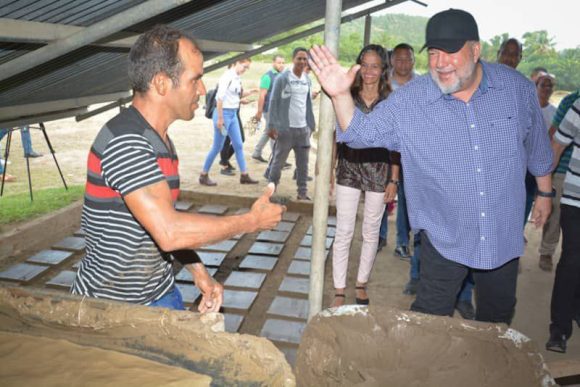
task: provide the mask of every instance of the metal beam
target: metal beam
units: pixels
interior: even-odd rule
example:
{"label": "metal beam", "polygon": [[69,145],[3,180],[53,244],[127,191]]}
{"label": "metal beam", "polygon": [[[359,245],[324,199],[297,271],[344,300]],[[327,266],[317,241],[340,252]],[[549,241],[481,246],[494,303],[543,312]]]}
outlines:
{"label": "metal beam", "polygon": [[[67,38],[69,36],[84,31],[88,27],[82,27],[59,24],[0,18],[0,41],[20,43],[35,43],[46,44],[56,40]],[[252,44],[226,42],[203,39],[195,39],[202,51],[221,52],[243,52],[255,48]],[[96,41],[90,45],[96,46],[128,49],[132,46],[139,36],[132,33],[120,32],[109,37]]]}
{"label": "metal beam", "polygon": [[[325,25],[323,24],[295,34],[264,45],[235,56],[214,64],[204,67],[204,72],[210,72],[236,62],[238,60],[250,57],[299,39],[303,37],[312,35],[325,30]],[[379,11],[404,2],[409,1],[410,0],[394,0],[390,1],[386,0],[385,3],[348,15],[344,16],[340,19],[340,23],[342,24]]]}
{"label": "metal beam", "polygon": [[371,15],[366,15],[365,18],[364,30],[363,47],[365,47],[370,44],[371,38],[372,17]]}
{"label": "metal beam", "polygon": [[113,109],[122,105],[124,105],[132,101],[133,96],[120,99],[114,102],[82,114],[77,115],[75,118],[76,121],[79,122],[97,115],[109,110]]}
{"label": "metal beam", "polygon": [[46,113],[46,114],[33,115],[24,117],[20,117],[16,119],[0,120],[0,127],[5,128],[10,128],[27,125],[33,124],[37,124],[40,122],[47,122],[60,119],[71,117],[80,114],[84,113],[88,110],[86,106],[81,108],[79,108],[63,111]]}
{"label": "metal beam", "polygon": [[0,121],[12,120],[16,120],[20,117],[42,114],[57,111],[72,109],[80,107],[85,107],[94,104],[108,102],[132,96],[130,91],[115,93],[98,95],[53,101],[10,106],[0,108]]}
{"label": "metal beam", "polygon": [[[312,251],[309,296],[309,320],[321,311],[322,306],[324,283],[324,272],[326,256],[326,238],[329,200],[330,192],[330,175],[332,167],[333,139],[335,124],[334,110],[330,99],[323,92],[320,106],[318,147],[316,160],[318,173],[316,177],[314,198]],[[342,0],[326,0],[325,33],[324,43],[338,59],[338,54],[340,35]]]}
{"label": "metal beam", "polygon": [[61,39],[59,39],[41,48],[12,60],[0,66],[0,81],[33,68],[41,64],[61,56],[79,48],[93,43],[112,34],[176,7],[192,1],[193,0],[149,0],[90,26],[83,30]]}

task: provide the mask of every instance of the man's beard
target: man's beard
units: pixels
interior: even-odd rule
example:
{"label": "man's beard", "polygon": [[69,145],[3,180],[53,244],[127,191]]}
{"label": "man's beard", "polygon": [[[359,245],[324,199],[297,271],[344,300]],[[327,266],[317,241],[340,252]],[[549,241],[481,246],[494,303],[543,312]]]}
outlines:
{"label": "man's beard", "polygon": [[430,74],[432,78],[438,86],[443,94],[452,94],[462,90],[467,80],[469,80],[474,74],[477,63],[469,61],[465,70],[460,74],[456,69],[456,77],[455,81],[451,84],[445,84],[441,83],[437,74],[438,74],[436,69],[430,69]]}

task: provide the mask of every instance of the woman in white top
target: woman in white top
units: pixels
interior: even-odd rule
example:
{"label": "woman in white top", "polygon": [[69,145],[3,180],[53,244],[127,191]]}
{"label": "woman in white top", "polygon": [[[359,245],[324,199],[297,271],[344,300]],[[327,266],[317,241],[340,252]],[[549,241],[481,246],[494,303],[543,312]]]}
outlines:
{"label": "woman in white top", "polygon": [[208,173],[217,155],[220,151],[224,143],[227,135],[229,136],[235,152],[237,162],[241,172],[240,184],[257,184],[259,181],[251,179],[247,172],[247,168],[243,152],[243,145],[239,123],[237,116],[240,105],[240,100],[247,94],[242,91],[241,79],[240,77],[250,66],[251,60],[247,58],[236,62],[220,77],[218,85],[218,90],[216,94],[216,108],[213,113],[214,135],[214,141],[212,147],[205,160],[202,172],[199,178],[200,185],[214,186],[218,184],[209,178]]}

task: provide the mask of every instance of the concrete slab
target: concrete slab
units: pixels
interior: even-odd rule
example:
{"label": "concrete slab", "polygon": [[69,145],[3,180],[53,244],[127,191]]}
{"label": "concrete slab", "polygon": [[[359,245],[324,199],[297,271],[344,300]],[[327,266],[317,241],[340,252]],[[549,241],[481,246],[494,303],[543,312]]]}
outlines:
{"label": "concrete slab", "polygon": [[[300,243],[300,246],[308,247],[312,247],[312,235],[305,235],[302,239]],[[330,249],[335,238],[327,237],[325,243],[325,245],[326,249]]]}
{"label": "concrete slab", "polygon": [[244,291],[230,290],[224,290],[224,295],[223,308],[229,309],[229,308],[233,309],[242,310],[248,310],[251,306],[257,296],[257,292],[248,291]]}
{"label": "concrete slab", "polygon": [[303,295],[308,295],[309,291],[309,278],[301,278],[286,276],[283,280],[279,288],[279,292],[295,293]]}
{"label": "concrete slab", "polygon": [[215,244],[201,247],[200,249],[208,251],[213,251],[228,252],[237,244],[238,240],[226,240]]}
{"label": "concrete slab", "polygon": [[336,227],[337,221],[337,220],[336,216],[329,216],[327,219],[327,225],[330,226]]}
{"label": "concrete slab", "polygon": [[244,319],[244,317],[240,315],[227,313],[224,313],[223,315],[224,317],[225,332],[235,333],[238,332],[239,329]]}
{"label": "concrete slab", "polygon": [[236,215],[240,215],[250,212],[250,208],[240,208],[233,213]]}
{"label": "concrete slab", "polygon": [[267,312],[268,314],[302,319],[306,320],[308,316],[309,303],[308,300],[287,297],[277,296],[272,303],[269,308]]}
{"label": "concrete slab", "polygon": [[277,224],[277,226],[272,230],[277,231],[282,231],[291,232],[295,225],[295,223],[291,222],[282,221]]}
{"label": "concrete slab", "polygon": [[77,229],[79,230],[75,231],[73,235],[79,237],[83,237],[87,234],[81,229]]}
{"label": "concrete slab", "polygon": [[[294,255],[294,259],[304,260],[311,261],[312,249],[308,247],[299,247],[295,253]],[[329,257],[328,256],[329,251],[327,249],[326,251],[325,258]]]}
{"label": "concrete slab", "polygon": [[26,260],[27,262],[44,264],[53,265],[57,265],[61,263],[68,258],[74,254],[70,251],[54,250],[42,250],[36,254]]}
{"label": "concrete slab", "polygon": [[255,289],[260,289],[266,277],[266,273],[259,273],[245,272],[233,271],[229,276],[224,283],[224,286],[231,287],[235,287]]}
{"label": "concrete slab", "polygon": [[268,231],[264,231],[260,232],[260,233],[256,239],[256,240],[260,241],[271,242],[285,243],[288,238],[290,234],[289,232],[281,231],[275,231],[272,230]]}
{"label": "concrete slab", "polygon": [[74,251],[82,251],[85,247],[85,239],[82,237],[78,237],[70,236],[72,237],[67,237],[52,246],[52,248],[56,249]]}
{"label": "concrete slab", "polygon": [[214,266],[219,267],[224,260],[226,256],[226,254],[222,252],[211,252],[199,251],[197,252],[204,265],[207,266]]}
{"label": "concrete slab", "polygon": [[278,259],[264,256],[251,255],[247,255],[244,259],[239,266],[240,269],[250,269],[264,271],[271,271],[274,267],[278,261]]}
{"label": "concrete slab", "polygon": [[76,277],[77,272],[73,271],[66,270],[61,272],[46,283],[46,285],[61,288],[70,289]]}
{"label": "concrete slab", "polygon": [[[334,227],[329,227],[331,226],[327,227],[327,234],[326,232],[327,237],[331,237],[334,238],[336,233],[336,228]],[[306,233],[308,235],[312,235],[313,231],[313,229],[312,224],[308,229]]]}
{"label": "concrete slab", "polygon": [[34,265],[25,263],[21,263],[15,265],[0,273],[0,279],[18,281],[27,282],[33,279],[47,270],[50,266],[46,266]]}
{"label": "concrete slab", "polygon": [[[193,279],[191,274],[186,268],[182,268],[179,272],[175,277],[175,281],[181,282],[192,283]],[[205,269],[208,271],[209,275],[213,277],[217,271],[219,269],[209,267]]]}
{"label": "concrete slab", "polygon": [[311,267],[311,263],[307,261],[297,260],[293,260],[290,265],[288,269],[288,274],[291,274],[305,276],[309,276],[310,274]]}
{"label": "concrete slab", "polygon": [[252,254],[264,255],[279,256],[284,246],[283,244],[279,244],[263,242],[255,242],[250,248],[248,252]]}
{"label": "concrete slab", "polygon": [[296,360],[297,352],[297,348],[281,346],[278,346],[278,349],[284,354],[286,359],[291,366],[294,367]]}
{"label": "concrete slab", "polygon": [[282,221],[295,222],[297,222],[300,217],[300,214],[298,213],[289,212],[285,212],[282,217]]}
{"label": "concrete slab", "polygon": [[179,200],[177,201],[176,201],[174,206],[177,211],[186,212],[190,210],[193,206],[193,202],[185,200]]}
{"label": "concrete slab", "polygon": [[177,283],[176,285],[180,291],[182,295],[184,303],[193,304],[198,298],[201,294],[200,290],[194,285]]}
{"label": "concrete slab", "polygon": [[218,215],[222,215],[226,213],[228,211],[228,207],[224,205],[208,204],[199,208],[196,212],[200,213]]}
{"label": "concrete slab", "polygon": [[306,325],[306,323],[273,319],[268,319],[265,323],[260,335],[274,341],[278,341],[288,343],[299,344],[301,337]]}

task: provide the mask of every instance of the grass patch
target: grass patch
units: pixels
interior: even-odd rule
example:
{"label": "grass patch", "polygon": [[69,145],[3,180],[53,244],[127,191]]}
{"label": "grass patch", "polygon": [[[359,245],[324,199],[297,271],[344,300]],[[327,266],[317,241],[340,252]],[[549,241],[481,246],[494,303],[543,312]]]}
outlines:
{"label": "grass patch", "polygon": [[7,195],[0,198],[0,225],[5,225],[11,223],[24,221],[55,211],[68,205],[82,198],[84,193],[84,185],[78,185],[74,186],[70,186],[68,190],[61,188],[49,188],[33,192],[34,201],[30,201],[29,193],[25,192],[11,195]]}

